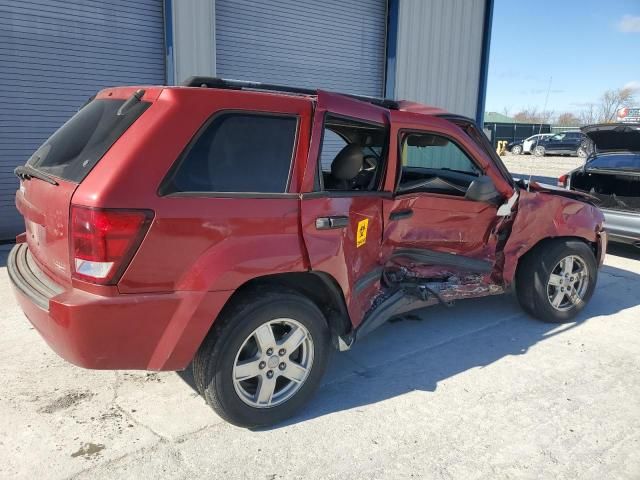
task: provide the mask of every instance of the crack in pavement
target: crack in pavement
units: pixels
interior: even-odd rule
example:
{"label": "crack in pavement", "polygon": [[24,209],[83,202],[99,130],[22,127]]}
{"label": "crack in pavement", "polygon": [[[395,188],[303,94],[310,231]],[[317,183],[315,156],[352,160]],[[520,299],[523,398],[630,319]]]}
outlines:
{"label": "crack in pavement", "polygon": [[136,418],[129,412],[124,409],[118,402],[119,391],[118,391],[122,381],[121,375],[118,371],[114,371],[115,376],[115,380],[112,386],[113,390],[113,396],[111,404],[120,412],[122,413],[125,418],[135,425],[145,429],[155,436],[161,441],[169,442],[168,438],[157,432],[152,428]]}

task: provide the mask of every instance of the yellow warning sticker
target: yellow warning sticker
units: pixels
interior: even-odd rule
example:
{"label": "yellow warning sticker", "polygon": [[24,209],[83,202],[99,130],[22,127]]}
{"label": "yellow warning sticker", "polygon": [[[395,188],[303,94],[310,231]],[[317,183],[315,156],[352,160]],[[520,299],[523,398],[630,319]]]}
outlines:
{"label": "yellow warning sticker", "polygon": [[368,223],[369,219],[365,219],[358,222],[357,230],[356,235],[356,247],[358,248],[365,244],[367,235]]}

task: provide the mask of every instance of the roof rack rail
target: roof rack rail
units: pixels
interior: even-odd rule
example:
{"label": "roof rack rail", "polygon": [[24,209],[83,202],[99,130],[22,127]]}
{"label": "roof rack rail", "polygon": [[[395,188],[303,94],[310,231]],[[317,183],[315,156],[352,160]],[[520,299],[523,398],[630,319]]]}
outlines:
{"label": "roof rack rail", "polygon": [[[200,87],[241,90],[245,89],[281,92],[302,95],[317,95],[318,89],[313,89],[272,84],[259,82],[255,82],[204,76],[191,76],[184,81],[180,86],[191,87]],[[397,101],[390,99],[341,93],[341,95],[386,108],[397,110],[399,106]]]}

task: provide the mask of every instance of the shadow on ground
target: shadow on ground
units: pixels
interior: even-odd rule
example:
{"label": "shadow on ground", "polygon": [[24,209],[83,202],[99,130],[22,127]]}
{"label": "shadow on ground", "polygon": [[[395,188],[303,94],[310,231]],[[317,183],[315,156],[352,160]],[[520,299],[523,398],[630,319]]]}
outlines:
{"label": "shadow on ground", "polygon": [[607,254],[613,255],[630,259],[640,261],[640,248],[625,244],[615,243],[609,243],[607,249]]}
{"label": "shadow on ground", "polygon": [[[638,304],[640,300],[632,293],[640,287],[640,275],[606,265],[593,298],[574,323],[562,325],[541,323],[523,314],[514,297],[507,295],[462,301],[452,308],[438,306],[420,311],[419,320],[406,320],[390,322],[356,344],[351,351],[334,354],[322,386],[313,401],[297,416],[286,423],[274,427],[279,428],[343,410],[352,409],[375,403],[416,390],[434,392],[441,381],[473,368],[485,366],[511,355],[525,355],[531,347],[544,340],[582,325],[593,317],[610,315]],[[191,370],[178,373],[195,390]],[[624,288],[619,288],[617,277],[625,277]]]}

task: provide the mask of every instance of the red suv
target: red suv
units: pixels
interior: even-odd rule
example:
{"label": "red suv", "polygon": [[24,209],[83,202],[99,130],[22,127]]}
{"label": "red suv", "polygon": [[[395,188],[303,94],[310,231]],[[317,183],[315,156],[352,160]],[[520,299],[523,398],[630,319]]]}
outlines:
{"label": "red suv", "polygon": [[247,427],[282,421],[308,400],[320,382],[331,348],[343,350],[389,319],[432,304],[502,293],[514,289],[525,311],[545,321],[560,322],[573,318],[591,297],[606,247],[603,217],[587,195],[532,183],[515,182],[473,121],[430,107],[413,103],[210,78],[194,78],[182,87],[122,87],[103,90],[54,134],[16,173],[21,179],[15,202],[27,225],[10,255],[8,269],[19,303],[33,325],[57,354],[79,366],[97,369],[181,370],[192,364],[197,387],[209,403],[225,420]]}

